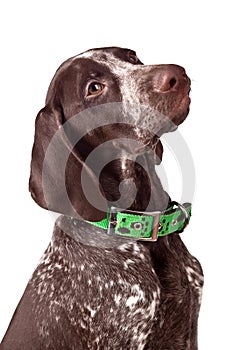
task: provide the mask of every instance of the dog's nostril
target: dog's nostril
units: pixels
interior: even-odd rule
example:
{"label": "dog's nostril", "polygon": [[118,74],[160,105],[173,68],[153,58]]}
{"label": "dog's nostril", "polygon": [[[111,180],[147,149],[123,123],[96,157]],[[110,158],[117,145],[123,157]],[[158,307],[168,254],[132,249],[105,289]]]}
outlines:
{"label": "dog's nostril", "polygon": [[163,92],[162,93],[174,91],[177,89],[178,81],[179,80],[178,76],[174,75],[173,72],[166,71],[163,73],[157,74],[153,82],[154,89],[159,92]]}
{"label": "dog's nostril", "polygon": [[169,76],[166,74],[163,78],[163,80],[159,82],[159,88],[160,92],[169,92],[175,89],[176,89],[178,81],[177,78],[170,76]]}
{"label": "dog's nostril", "polygon": [[181,66],[173,65],[175,64],[172,64],[168,65],[160,65],[153,69],[153,90],[156,92],[165,93],[169,93],[176,92],[186,86],[189,85],[190,81],[186,74],[185,70]]}
{"label": "dog's nostril", "polygon": [[174,77],[170,79],[169,84],[170,88],[172,88],[176,85],[177,81]]}

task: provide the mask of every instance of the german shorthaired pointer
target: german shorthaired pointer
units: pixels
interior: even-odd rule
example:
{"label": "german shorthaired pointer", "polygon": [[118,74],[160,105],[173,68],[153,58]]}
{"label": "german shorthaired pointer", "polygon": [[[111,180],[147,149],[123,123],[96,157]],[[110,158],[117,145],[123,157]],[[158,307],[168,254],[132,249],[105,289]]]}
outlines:
{"label": "german shorthaired pointer", "polygon": [[[190,81],[183,68],[175,65],[143,65],[132,50],[113,47],[87,51],[64,62],[57,71],[49,87],[45,106],[37,115],[35,137],[32,155],[30,189],[33,199],[42,207],[62,214],[56,222],[51,242],[29,282],[0,346],[0,350],[85,350],[89,349],[176,350],[197,350],[197,324],[203,281],[203,276],[200,264],[188,251],[179,236],[190,216],[189,206],[173,203],[163,189],[155,170],[155,165],[160,163],[163,151],[159,136],[175,129],[185,120],[189,110]],[[95,150],[99,151],[91,158]]]}

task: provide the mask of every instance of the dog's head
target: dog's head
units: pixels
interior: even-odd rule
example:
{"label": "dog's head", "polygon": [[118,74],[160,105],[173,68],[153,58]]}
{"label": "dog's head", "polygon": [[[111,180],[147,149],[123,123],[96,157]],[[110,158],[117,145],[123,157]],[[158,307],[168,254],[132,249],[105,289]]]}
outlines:
{"label": "dog's head", "polygon": [[164,132],[172,131],[184,121],[189,111],[190,98],[189,100],[190,81],[183,68],[175,65],[145,65],[139,60],[134,51],[114,47],[91,50],[65,61],[58,69],[51,83],[47,94],[46,105],[39,113],[36,120],[36,128],[31,167],[30,190],[33,198],[42,207],[72,216],[78,215],[89,220],[99,220],[104,217],[108,207],[103,188],[99,183],[97,173],[91,168],[91,160],[86,167],[86,160],[93,150],[104,144],[111,144],[111,148],[102,148],[102,152],[92,160],[92,165],[97,163],[100,156],[111,162],[112,157],[128,157],[144,153],[148,148],[153,149],[160,159],[162,150],[159,138]]}

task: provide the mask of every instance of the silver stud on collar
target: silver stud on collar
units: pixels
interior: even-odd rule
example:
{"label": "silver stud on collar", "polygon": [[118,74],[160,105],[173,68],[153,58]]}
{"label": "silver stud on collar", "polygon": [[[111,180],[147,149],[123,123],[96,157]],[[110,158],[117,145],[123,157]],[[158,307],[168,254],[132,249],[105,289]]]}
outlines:
{"label": "silver stud on collar", "polygon": [[142,223],[138,222],[136,222],[135,224],[134,222],[133,228],[137,231],[142,230],[143,226]]}

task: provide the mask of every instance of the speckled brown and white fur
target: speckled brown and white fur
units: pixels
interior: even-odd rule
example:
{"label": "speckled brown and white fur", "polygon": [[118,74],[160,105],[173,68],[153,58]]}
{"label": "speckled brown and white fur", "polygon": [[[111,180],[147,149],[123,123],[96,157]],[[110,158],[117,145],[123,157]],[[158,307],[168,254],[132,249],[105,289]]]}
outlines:
{"label": "speckled brown and white fur", "polygon": [[[189,253],[178,234],[174,234],[161,238],[156,242],[140,242],[120,237],[107,235],[105,231],[79,219],[59,208],[59,201],[54,203],[53,209],[63,213],[56,222],[51,242],[28,284],[1,345],[0,350],[158,350],[197,350],[197,325],[203,282],[202,270],[198,261]],[[139,142],[150,135],[142,131],[142,127],[161,133],[166,130],[166,119],[157,120],[159,113],[166,115],[178,125],[184,120],[187,114],[182,101],[189,90],[189,81],[185,75],[179,79],[179,87],[174,91],[170,86],[169,91],[158,92],[158,102],[154,101],[153,96],[145,86],[148,80],[152,82],[153,91],[157,81],[165,90],[165,82],[159,81],[163,66],[145,66],[138,63],[134,66],[124,58],[128,51],[117,48],[91,50],[65,62],[56,75],[60,82],[66,84],[66,71],[70,77],[73,64],[86,64],[95,61],[98,69],[106,67],[108,75],[112,74],[116,82],[115,91],[110,93],[111,101],[121,101],[123,108],[122,118],[128,118],[130,112],[132,120],[132,133]],[[154,169],[156,159],[154,155],[157,146],[156,139],[151,144],[153,151],[146,155],[141,152],[142,161],[148,174],[138,165],[133,165],[134,155],[126,152],[131,152],[131,143],[125,150],[121,149],[119,160],[106,168],[100,181],[107,200],[117,200],[120,182],[126,178],[134,180],[138,192],[135,200],[130,209],[135,210],[145,210],[148,204],[147,194],[153,190],[154,194],[150,210],[161,210],[166,207],[169,198],[164,191]],[[38,161],[33,164],[30,186],[33,197],[44,208],[39,177],[42,169],[37,173],[42,150],[42,146],[51,133],[43,134],[50,120],[53,126],[53,119],[45,119],[44,124],[36,124],[35,147],[32,158]],[[48,92],[47,103],[47,111],[57,101],[54,112],[61,103],[66,120],[79,111],[79,103],[74,111],[72,102],[67,107],[67,98],[61,101],[63,90],[54,80]],[[166,68],[178,76],[183,75],[181,67]],[[107,103],[109,98],[107,89],[103,94],[99,103]],[[65,91],[71,91],[70,97],[73,98],[72,86],[77,84],[72,77],[71,83]],[[113,135],[126,132],[119,128],[110,130]],[[97,135],[92,134],[87,143],[93,140],[96,146]],[[84,144],[80,144],[79,149],[85,148],[87,153],[91,152]],[[39,114],[39,118],[45,117],[46,109]],[[61,95],[56,95],[57,87],[61,90]],[[86,100],[81,109],[88,108]],[[84,213],[84,209],[80,202],[80,212]],[[153,102],[158,113],[153,113]],[[152,112],[143,114],[143,110]],[[41,141],[41,148],[36,146]],[[53,131],[58,129],[54,124]],[[174,128],[167,126],[168,131]],[[53,182],[52,189],[56,193]]]}

